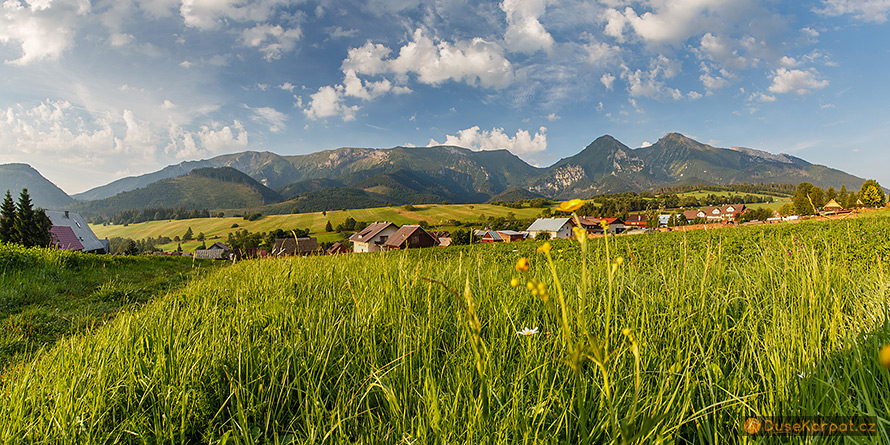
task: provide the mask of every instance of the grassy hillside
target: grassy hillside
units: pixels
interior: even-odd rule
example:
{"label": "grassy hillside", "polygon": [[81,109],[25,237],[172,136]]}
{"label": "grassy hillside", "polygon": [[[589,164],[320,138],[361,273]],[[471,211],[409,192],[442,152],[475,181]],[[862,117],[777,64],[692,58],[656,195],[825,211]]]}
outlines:
{"label": "grassy hillside", "polygon": [[[367,443],[751,443],[741,431],[741,422],[751,415],[863,415],[876,417],[876,436],[862,439],[869,443],[890,443],[890,372],[877,363],[877,348],[890,340],[887,265],[890,249],[876,234],[890,231],[890,219],[885,213],[856,219],[592,240],[586,255],[575,240],[553,243],[551,264],[536,242],[372,254],[247,261],[197,281],[137,311],[126,311],[91,336],[63,340],[49,353],[0,377],[0,442],[27,440],[44,442]],[[522,257],[530,258],[530,271],[518,273],[513,265]],[[819,443],[846,443],[842,437],[821,437]],[[537,327],[536,335],[516,335],[524,327]],[[510,287],[511,278],[520,279],[521,287]],[[532,280],[535,294],[524,285]]]}
{"label": "grassy hillside", "polygon": [[85,255],[55,250],[27,249],[0,243],[0,342],[0,374],[11,363],[26,361],[44,347],[51,347],[62,338],[85,333],[110,321],[119,310],[137,304],[144,304],[183,284],[206,270],[218,267],[222,264],[203,261],[193,262],[183,258],[116,257],[97,255]]}

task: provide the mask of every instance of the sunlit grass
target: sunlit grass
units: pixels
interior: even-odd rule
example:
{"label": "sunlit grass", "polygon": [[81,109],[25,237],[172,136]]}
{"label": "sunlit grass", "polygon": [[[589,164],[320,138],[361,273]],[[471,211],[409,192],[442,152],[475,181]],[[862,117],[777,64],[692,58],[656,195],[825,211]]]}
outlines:
{"label": "sunlit grass", "polygon": [[[858,219],[588,240],[586,258],[578,240],[553,241],[549,250],[534,242],[337,256],[245,261],[200,280],[139,310],[126,311],[91,336],[65,340],[43,357],[8,372],[0,382],[0,441],[81,442],[342,443],[616,443],[746,443],[740,424],[749,415],[865,415],[878,417],[878,436],[855,439],[867,443],[890,443],[890,373],[878,363],[878,347],[889,342],[887,262],[890,250],[881,234],[889,233],[890,217]],[[517,335],[525,327],[538,327],[537,334]],[[842,438],[821,438],[812,442],[842,443]],[[516,264],[528,257],[528,271]],[[535,281],[534,296],[525,282]]]}

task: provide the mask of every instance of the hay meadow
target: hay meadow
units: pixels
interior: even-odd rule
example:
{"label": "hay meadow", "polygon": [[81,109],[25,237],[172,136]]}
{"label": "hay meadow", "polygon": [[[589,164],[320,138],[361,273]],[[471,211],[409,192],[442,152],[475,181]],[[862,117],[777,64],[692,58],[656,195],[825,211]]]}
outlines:
{"label": "hay meadow", "polygon": [[[361,255],[252,260],[207,270],[145,302],[124,306],[101,326],[72,334],[8,364],[0,375],[0,443],[490,443],[773,443],[743,434],[741,423],[750,415],[866,415],[878,419],[875,436],[795,438],[793,443],[890,443],[890,373],[877,362],[877,348],[890,341],[888,318],[890,216],[877,212],[857,219],[590,239],[585,246],[575,240],[554,241],[548,248],[537,242],[417,250]],[[25,268],[52,261],[51,255],[0,247],[3,287]],[[56,269],[78,268],[77,262],[55,261]],[[528,271],[515,268],[520,258],[528,258]],[[20,292],[29,292],[28,283],[19,283]]]}

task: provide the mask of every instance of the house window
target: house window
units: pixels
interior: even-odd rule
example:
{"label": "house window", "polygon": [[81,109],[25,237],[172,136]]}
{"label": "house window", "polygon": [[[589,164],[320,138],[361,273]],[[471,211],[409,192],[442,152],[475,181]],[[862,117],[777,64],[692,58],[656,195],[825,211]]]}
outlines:
{"label": "house window", "polygon": [[380,236],[380,243],[385,243],[387,241],[388,237],[389,236]]}

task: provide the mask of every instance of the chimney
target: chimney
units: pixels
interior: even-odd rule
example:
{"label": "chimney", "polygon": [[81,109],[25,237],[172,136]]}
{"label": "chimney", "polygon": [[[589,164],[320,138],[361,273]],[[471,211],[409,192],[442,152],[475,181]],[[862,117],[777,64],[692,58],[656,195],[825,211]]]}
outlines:
{"label": "chimney", "polygon": [[69,211],[67,210],[65,211],[64,212],[64,216],[65,218],[69,218]]}

